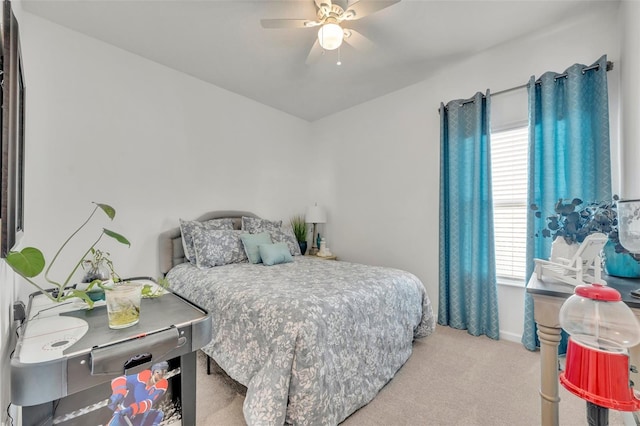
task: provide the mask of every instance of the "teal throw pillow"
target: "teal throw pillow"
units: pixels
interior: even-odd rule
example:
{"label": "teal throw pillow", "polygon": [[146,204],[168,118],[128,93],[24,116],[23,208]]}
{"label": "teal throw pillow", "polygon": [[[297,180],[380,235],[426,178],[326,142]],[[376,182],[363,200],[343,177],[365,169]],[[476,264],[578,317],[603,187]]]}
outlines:
{"label": "teal throw pillow", "polygon": [[287,243],[283,242],[280,242],[272,244],[262,244],[258,245],[260,256],[264,265],[269,266],[277,264],[292,262],[293,258],[288,247]]}
{"label": "teal throw pillow", "polygon": [[258,246],[261,244],[271,244],[271,238],[268,232],[263,232],[256,234],[250,234],[246,233],[240,235],[240,237],[244,246],[244,249],[250,263],[255,264],[262,262]]}

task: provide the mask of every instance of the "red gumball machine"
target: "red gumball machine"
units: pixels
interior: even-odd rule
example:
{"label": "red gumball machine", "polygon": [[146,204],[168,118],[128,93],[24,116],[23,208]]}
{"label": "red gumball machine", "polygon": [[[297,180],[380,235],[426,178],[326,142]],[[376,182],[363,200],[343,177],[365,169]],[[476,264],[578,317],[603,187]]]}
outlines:
{"label": "red gumball machine", "polygon": [[628,349],[640,343],[640,325],[632,311],[622,300],[620,293],[613,288],[599,284],[578,285],[572,296],[562,305],[559,316],[561,327],[570,335],[567,348],[565,369],[560,375],[560,382],[570,392],[587,401],[587,416],[589,425],[603,426],[608,424],[608,409],[623,411],[636,411],[640,409],[640,400],[636,398],[630,378],[630,369],[635,367],[630,365]]}

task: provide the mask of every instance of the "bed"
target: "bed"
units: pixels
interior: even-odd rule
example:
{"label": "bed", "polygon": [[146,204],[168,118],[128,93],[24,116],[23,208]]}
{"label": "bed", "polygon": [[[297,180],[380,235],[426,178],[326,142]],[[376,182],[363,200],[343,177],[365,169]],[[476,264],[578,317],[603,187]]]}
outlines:
{"label": "bed", "polygon": [[[336,425],[370,401],[411,356],[413,339],[427,336],[434,331],[435,323],[431,303],[420,280],[410,273],[396,269],[370,266],[347,262],[322,260],[314,256],[291,256],[291,261],[267,266],[244,261],[206,268],[199,267],[186,260],[180,227],[160,235],[160,266],[173,291],[206,308],[213,318],[213,339],[203,349],[229,376],[247,388],[243,411],[248,425],[267,424]],[[217,211],[200,216],[196,222],[209,223],[219,219],[230,219],[235,233],[241,232],[243,217],[260,219],[248,211]]]}

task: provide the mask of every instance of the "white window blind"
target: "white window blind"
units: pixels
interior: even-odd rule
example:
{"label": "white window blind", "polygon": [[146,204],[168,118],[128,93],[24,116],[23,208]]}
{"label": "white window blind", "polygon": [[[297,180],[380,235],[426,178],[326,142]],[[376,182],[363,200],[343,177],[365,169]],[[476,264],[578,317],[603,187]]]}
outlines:
{"label": "white window blind", "polygon": [[504,278],[524,283],[525,275],[527,192],[527,164],[528,130],[527,125],[507,130],[499,131],[493,131],[491,135],[491,153],[494,209],[494,223],[496,262],[496,272],[499,279]]}

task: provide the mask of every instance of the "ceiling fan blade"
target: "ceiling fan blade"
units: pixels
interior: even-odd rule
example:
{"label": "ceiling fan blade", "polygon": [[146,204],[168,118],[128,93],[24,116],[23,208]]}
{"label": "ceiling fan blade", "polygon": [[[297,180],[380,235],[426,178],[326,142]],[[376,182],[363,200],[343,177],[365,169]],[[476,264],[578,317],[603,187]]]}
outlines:
{"label": "ceiling fan blade", "polygon": [[344,41],[358,50],[367,51],[371,50],[375,48],[375,44],[369,39],[364,36],[360,33],[354,30],[350,29],[344,29],[345,36]]}
{"label": "ceiling fan blade", "polygon": [[388,7],[400,1],[401,0],[358,0],[346,9],[342,16],[342,20],[355,20],[360,19],[368,15]]}
{"label": "ceiling fan blade", "polygon": [[305,62],[308,65],[314,62],[322,55],[323,51],[323,50],[320,45],[318,40],[317,37],[309,53]]}
{"label": "ceiling fan blade", "polygon": [[318,9],[322,11],[325,16],[328,16],[330,11],[331,11],[332,5],[332,4],[331,0],[314,0],[316,5]]}
{"label": "ceiling fan blade", "polygon": [[262,27],[267,29],[290,28],[304,28],[313,27],[321,24],[321,22],[311,20],[299,19],[261,19],[261,23]]}

